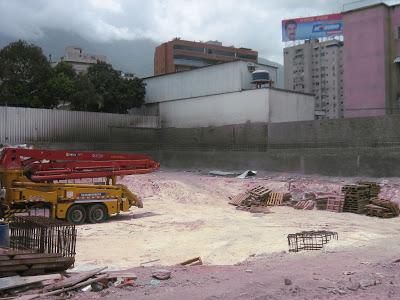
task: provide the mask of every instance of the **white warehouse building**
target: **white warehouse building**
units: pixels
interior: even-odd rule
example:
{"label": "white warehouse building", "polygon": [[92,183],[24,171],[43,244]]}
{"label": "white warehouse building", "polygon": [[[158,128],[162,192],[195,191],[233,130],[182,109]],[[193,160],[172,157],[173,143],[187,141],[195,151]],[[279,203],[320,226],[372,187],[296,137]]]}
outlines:
{"label": "white warehouse building", "polygon": [[235,61],[182,72],[145,78],[146,90],[145,105],[147,113],[159,115],[163,127],[189,128],[197,127],[220,126],[253,122],[284,122],[310,120],[314,120],[314,98],[312,94],[306,94],[268,87],[256,89],[252,82],[252,73],[256,70],[265,70],[269,72],[271,81],[275,82],[277,77],[277,68],[241,61]]}

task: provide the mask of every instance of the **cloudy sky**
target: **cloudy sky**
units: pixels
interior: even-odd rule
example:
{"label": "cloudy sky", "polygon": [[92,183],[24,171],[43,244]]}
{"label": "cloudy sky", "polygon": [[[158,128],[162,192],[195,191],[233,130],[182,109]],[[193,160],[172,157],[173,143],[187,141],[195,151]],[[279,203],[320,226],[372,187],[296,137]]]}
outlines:
{"label": "cloudy sky", "polygon": [[[0,0],[0,35],[16,39],[22,38],[33,42],[43,40],[49,31],[56,31],[60,34],[73,34],[86,41],[106,46],[123,41],[151,40],[157,43],[169,40],[175,37],[191,40],[220,40],[226,45],[232,45],[252,48],[259,51],[259,55],[278,62],[282,62],[282,47],[280,27],[280,21],[285,18],[300,17],[339,12],[353,0],[282,0],[278,1],[262,0],[106,0]],[[363,3],[379,2],[367,0]],[[391,3],[400,1],[385,1]],[[154,49],[149,49],[152,55]]]}

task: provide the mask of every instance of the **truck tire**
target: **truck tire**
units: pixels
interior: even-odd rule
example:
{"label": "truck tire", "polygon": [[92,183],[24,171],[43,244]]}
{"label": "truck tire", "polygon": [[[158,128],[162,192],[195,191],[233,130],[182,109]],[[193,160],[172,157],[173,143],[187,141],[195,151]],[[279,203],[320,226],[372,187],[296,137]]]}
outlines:
{"label": "truck tire", "polygon": [[79,205],[75,204],[70,207],[67,212],[67,220],[71,223],[77,225],[83,224],[85,221],[87,215],[86,212],[85,208],[81,205]]}
{"label": "truck tire", "polygon": [[96,204],[89,206],[88,213],[88,219],[90,223],[101,223],[107,220],[108,214],[107,208],[102,204]]}

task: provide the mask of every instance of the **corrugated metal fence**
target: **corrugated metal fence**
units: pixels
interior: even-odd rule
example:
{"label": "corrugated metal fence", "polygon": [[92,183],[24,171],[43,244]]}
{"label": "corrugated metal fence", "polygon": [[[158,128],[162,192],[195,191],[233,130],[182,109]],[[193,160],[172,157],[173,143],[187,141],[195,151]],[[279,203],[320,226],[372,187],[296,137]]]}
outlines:
{"label": "corrugated metal fence", "polygon": [[56,110],[10,107],[0,107],[0,143],[14,144],[19,143],[50,142],[106,142],[110,141],[113,128],[160,128],[160,121],[158,116],[141,116],[86,112]]}

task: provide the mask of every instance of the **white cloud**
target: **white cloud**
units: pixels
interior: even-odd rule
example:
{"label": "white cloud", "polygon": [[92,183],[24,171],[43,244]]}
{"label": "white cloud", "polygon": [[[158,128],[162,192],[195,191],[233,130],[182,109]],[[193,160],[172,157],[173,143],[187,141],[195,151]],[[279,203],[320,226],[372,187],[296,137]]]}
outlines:
{"label": "white cloud", "polygon": [[131,40],[147,38],[162,42],[177,37],[190,40],[219,40],[228,45],[248,47],[258,50],[260,55],[275,60],[281,60],[282,50],[280,23],[282,19],[303,16],[308,16],[340,11],[343,4],[352,0],[310,0],[306,1],[290,0],[273,1],[255,0],[135,0],[36,0],[32,1],[14,0],[0,0],[0,33],[14,37],[34,40],[43,36],[46,29],[52,29],[63,30],[75,33],[88,40],[104,42],[111,42],[115,40]]}

